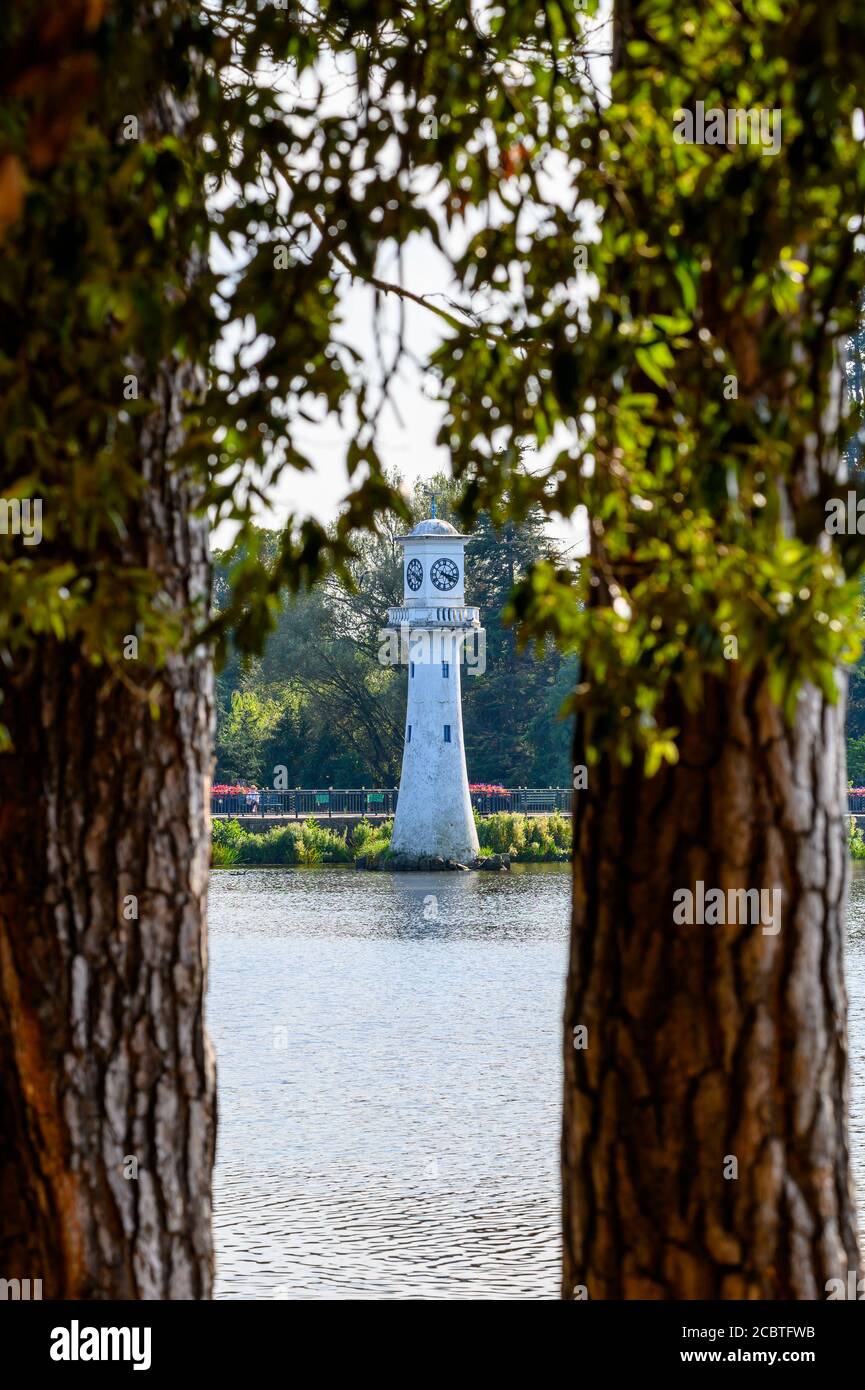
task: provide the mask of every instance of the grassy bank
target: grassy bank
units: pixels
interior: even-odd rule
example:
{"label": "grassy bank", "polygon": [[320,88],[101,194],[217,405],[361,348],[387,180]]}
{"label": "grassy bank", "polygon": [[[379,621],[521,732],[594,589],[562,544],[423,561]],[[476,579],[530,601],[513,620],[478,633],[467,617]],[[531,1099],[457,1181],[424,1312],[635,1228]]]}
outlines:
{"label": "grassy bank", "polygon": [[[271,828],[262,835],[244,830],[237,820],[214,821],[212,837],[212,862],[214,867],[230,867],[234,865],[313,865],[325,863],[352,863],[360,855],[386,859],[393,827],[392,818],[377,825],[362,820],[349,831],[336,832],[310,819],[305,822]],[[481,856],[507,852],[515,862],[564,862],[569,859],[571,846],[571,822],[559,813],[531,817],[506,813],[476,817]]]}

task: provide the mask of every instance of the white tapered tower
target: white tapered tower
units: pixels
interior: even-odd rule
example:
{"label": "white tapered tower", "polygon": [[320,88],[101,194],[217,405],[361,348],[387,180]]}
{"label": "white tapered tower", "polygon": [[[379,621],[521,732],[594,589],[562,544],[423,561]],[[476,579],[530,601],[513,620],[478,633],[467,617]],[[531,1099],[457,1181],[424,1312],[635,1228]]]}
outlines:
{"label": "white tapered tower", "polygon": [[469,792],[461,713],[461,662],[480,630],[479,609],[465,606],[464,581],[465,546],[469,538],[458,533],[453,526],[433,515],[399,540],[403,546],[404,606],[387,610],[390,626],[401,629],[403,651],[409,664],[406,726],[401,778],[390,852],[408,856],[437,856],[465,863],[478,855],[478,841]]}

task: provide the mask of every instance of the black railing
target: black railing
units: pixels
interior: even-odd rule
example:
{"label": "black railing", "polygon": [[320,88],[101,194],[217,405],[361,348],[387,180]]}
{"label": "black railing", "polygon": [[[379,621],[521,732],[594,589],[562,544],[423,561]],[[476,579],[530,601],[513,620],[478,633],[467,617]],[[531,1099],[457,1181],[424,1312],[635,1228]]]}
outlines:
{"label": "black railing", "polygon": [[300,819],[340,816],[391,816],[396,808],[397,788],[371,789],[299,789],[280,791],[267,788],[238,793],[213,792],[211,801],[212,814],[222,816],[252,815],[292,817]]}
{"label": "black railing", "polygon": [[490,814],[503,811],[524,814],[571,812],[573,792],[570,788],[509,788],[496,791],[474,791],[470,793],[473,806],[481,814]]}
{"label": "black railing", "polygon": [[[266,788],[241,792],[212,792],[211,813],[216,816],[270,816],[325,819],[342,816],[361,817],[390,816],[395,812],[398,796],[398,788],[348,789],[338,788],[279,790]],[[485,815],[501,811],[528,814],[571,812],[573,792],[570,788],[511,788],[507,789],[470,791],[472,803],[479,814]]]}
{"label": "black railing", "polygon": [[[249,815],[292,817],[299,819],[341,816],[391,816],[397,807],[398,788],[356,789],[329,788],[280,791],[266,788],[249,792],[213,793],[211,801],[212,815],[231,817]],[[571,788],[508,788],[488,791],[470,791],[472,804],[479,814],[485,815],[503,811],[524,814],[570,813],[574,794]],[[848,814],[865,815],[865,790],[848,791]]]}

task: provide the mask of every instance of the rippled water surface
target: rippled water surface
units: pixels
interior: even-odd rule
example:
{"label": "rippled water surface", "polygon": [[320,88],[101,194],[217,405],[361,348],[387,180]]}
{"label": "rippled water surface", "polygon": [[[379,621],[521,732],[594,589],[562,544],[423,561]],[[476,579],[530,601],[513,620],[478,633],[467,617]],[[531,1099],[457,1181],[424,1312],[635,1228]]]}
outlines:
{"label": "rippled water surface", "polygon": [[[219,1059],[219,1127],[215,1209],[219,1297],[556,1298],[558,1291],[560,1035],[570,884],[566,868],[523,866],[507,874],[386,875],[345,868],[219,871],[211,879],[211,974],[208,1021]],[[860,1196],[865,1198],[865,873],[853,871],[847,958],[852,1076],[852,1139]]]}
{"label": "rippled water surface", "polygon": [[557,1171],[560,1077],[559,1044],[570,884],[568,869],[526,866],[509,874],[363,874],[352,869],[223,871],[212,875],[209,1027],[219,1058],[219,1129],[215,1216],[219,1265],[218,1295],[232,1297],[556,1297],[559,1252]]}

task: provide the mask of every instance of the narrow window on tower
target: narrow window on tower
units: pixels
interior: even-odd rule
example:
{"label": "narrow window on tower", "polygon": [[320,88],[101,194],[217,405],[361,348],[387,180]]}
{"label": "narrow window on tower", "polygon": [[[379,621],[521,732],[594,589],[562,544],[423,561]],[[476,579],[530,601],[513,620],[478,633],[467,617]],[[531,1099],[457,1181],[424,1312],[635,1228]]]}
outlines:
{"label": "narrow window on tower", "polygon": [[443,661],[442,664],[442,674],[443,678],[449,678],[449,662]]}
{"label": "narrow window on tower", "polygon": [[451,726],[447,723],[444,727],[444,743],[451,743]]}
{"label": "narrow window on tower", "polygon": [[407,726],[407,739],[406,741],[410,743],[411,741],[412,730],[412,726]]}
{"label": "narrow window on tower", "polygon": [[415,674],[415,665],[413,661],[410,664],[410,676],[413,678]]}

